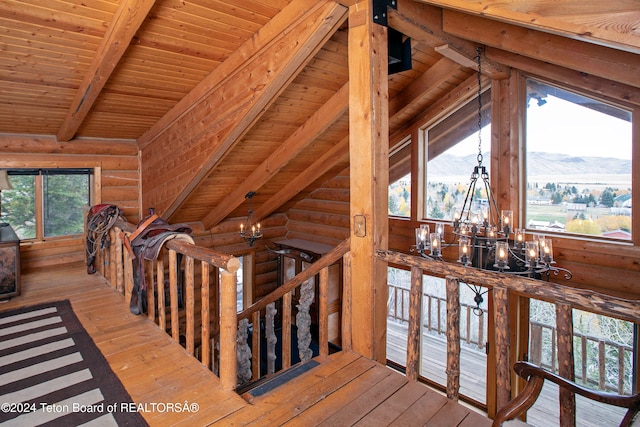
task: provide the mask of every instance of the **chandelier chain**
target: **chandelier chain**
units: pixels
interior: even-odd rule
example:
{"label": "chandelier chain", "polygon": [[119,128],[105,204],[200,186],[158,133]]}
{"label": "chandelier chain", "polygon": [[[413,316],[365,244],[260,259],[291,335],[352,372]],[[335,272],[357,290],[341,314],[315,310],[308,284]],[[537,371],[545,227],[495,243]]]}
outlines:
{"label": "chandelier chain", "polygon": [[477,46],[477,62],[478,70],[477,74],[478,86],[478,148],[478,154],[477,158],[479,167],[480,165],[481,167],[483,158],[482,153],[482,139],[481,135],[482,123],[482,102],[481,98],[482,94],[482,83],[481,54],[482,48]]}

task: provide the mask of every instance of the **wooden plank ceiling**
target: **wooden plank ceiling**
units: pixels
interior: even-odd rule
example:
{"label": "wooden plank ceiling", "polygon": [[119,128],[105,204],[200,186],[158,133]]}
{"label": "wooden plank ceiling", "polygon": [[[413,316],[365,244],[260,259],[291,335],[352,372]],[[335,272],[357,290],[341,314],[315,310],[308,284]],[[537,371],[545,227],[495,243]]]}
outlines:
{"label": "wooden plank ceiling", "polygon": [[[356,0],[92,0],[3,0],[0,4],[0,134],[53,135],[59,143],[88,140],[87,144],[126,140],[137,140],[142,157],[143,208],[152,206],[173,222],[201,222],[208,229],[226,218],[246,215],[245,193],[255,190],[254,207],[259,218],[285,209],[328,178],[348,167],[348,72],[347,63],[348,9]],[[398,145],[406,128],[420,118],[438,111],[443,115],[451,106],[450,98],[465,100],[475,95],[476,79],[473,60],[478,44],[486,46],[485,78],[506,78],[509,68],[530,60],[580,70],[588,57],[593,75],[639,88],[640,16],[637,0],[571,0],[559,2],[552,0],[523,1],[397,0],[397,9],[388,9],[388,25],[411,37],[412,69],[389,76],[391,142]]]}

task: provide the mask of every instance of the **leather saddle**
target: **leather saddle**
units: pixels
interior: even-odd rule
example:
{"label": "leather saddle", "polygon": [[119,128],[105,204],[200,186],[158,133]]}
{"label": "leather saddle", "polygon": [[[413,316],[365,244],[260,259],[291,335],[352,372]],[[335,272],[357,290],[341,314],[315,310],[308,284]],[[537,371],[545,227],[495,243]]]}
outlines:
{"label": "leather saddle", "polygon": [[148,216],[141,221],[134,232],[123,240],[133,260],[132,264],[134,285],[132,291],[130,303],[130,312],[137,315],[146,312],[147,290],[145,267],[145,260],[156,260],[164,244],[169,240],[178,239],[194,244],[191,234],[193,229],[187,224],[170,224],[165,220],[159,217],[151,207]]}

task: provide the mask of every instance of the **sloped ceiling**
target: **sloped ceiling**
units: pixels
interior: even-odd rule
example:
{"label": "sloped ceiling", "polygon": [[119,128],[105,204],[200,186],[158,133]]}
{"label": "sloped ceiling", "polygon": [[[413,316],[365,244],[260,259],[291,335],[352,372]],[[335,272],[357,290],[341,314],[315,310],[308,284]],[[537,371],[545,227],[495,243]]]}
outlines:
{"label": "sloped ceiling", "polygon": [[[91,144],[127,140],[137,141],[141,151],[144,208],[152,206],[173,222],[202,222],[207,229],[225,218],[246,214],[245,193],[255,190],[254,207],[259,218],[284,209],[329,177],[348,167],[348,73],[347,64],[348,8],[356,0],[241,0],[230,2],[211,0],[41,0],[19,1],[7,0],[0,2],[0,134],[55,136],[60,144],[73,140]],[[640,12],[635,0],[599,1],[524,1],[397,0],[396,9],[389,9],[389,25],[412,38],[413,69],[389,76],[391,143],[398,143],[402,130],[430,111],[450,108],[451,100],[473,97],[476,83],[472,59],[478,44],[485,46],[486,78],[506,78],[510,66],[526,66],[530,60],[578,71],[587,64],[586,72],[635,88],[639,88]]]}

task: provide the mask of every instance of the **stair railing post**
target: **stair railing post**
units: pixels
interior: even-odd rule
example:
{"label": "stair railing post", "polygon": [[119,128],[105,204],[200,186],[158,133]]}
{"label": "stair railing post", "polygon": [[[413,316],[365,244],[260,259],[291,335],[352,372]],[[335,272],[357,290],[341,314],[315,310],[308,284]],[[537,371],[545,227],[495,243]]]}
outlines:
{"label": "stair railing post", "polygon": [[220,332],[220,379],[221,385],[224,390],[230,391],[235,389],[237,385],[237,362],[236,358],[237,316],[237,301],[236,275],[225,270],[221,269],[221,303]]}
{"label": "stair railing post", "polygon": [[417,267],[413,267],[411,271],[411,283],[409,297],[409,316],[408,323],[406,373],[408,379],[413,380],[417,380],[420,374],[420,365],[421,353],[420,348],[422,331],[421,327],[422,321],[422,303],[423,273],[421,269]]}
{"label": "stair railing post", "polygon": [[447,316],[447,368],[446,372],[447,376],[447,398],[457,401],[459,397],[460,379],[460,360],[461,356],[460,335],[460,304],[459,281],[456,277],[446,276]]}

